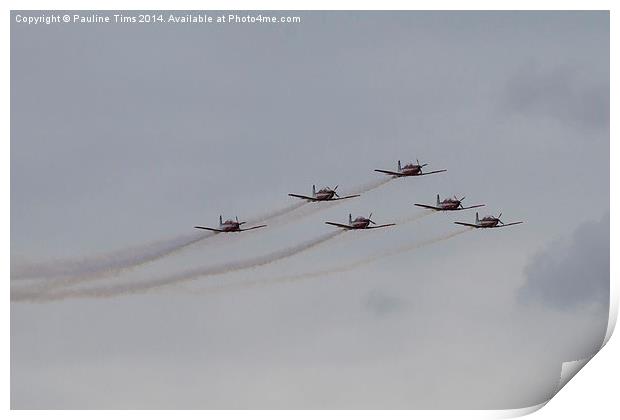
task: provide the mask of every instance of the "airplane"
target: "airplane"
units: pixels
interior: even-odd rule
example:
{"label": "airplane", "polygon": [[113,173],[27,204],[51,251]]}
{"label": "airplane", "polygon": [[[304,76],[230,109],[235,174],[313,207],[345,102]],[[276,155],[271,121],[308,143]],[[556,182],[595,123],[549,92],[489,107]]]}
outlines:
{"label": "airplane", "polygon": [[361,195],[352,195],[341,197],[336,192],[338,185],[332,189],[327,187],[321,189],[317,192],[314,184],[312,187],[312,196],[307,196],[295,194],[288,194],[289,196],[298,198],[314,202],[321,201],[333,201],[342,200],[350,198],[358,197]]}
{"label": "airplane", "polygon": [[413,205],[420,207],[437,211],[457,211],[476,208],[481,207],[486,205],[483,204],[466,207],[463,207],[462,202],[466,197],[459,199],[455,196],[452,198],[447,198],[440,201],[440,197],[438,193],[437,197],[436,206],[427,205],[423,204],[416,203]]}
{"label": "airplane", "polygon": [[462,222],[453,222],[456,224],[476,228],[500,228],[523,223],[522,221],[505,224],[500,220],[502,213],[500,213],[498,217],[491,216],[487,216],[481,219],[480,220],[477,212],[476,217],[475,224],[473,224]]}
{"label": "airplane", "polygon": [[375,169],[376,172],[379,172],[397,177],[418,176],[426,175],[448,171],[446,169],[427,172],[422,172],[422,168],[429,164],[420,164],[418,160],[416,160],[416,164],[409,163],[401,167],[401,162],[399,159],[398,164],[398,170],[394,171]]}
{"label": "airplane", "polygon": [[[349,225],[332,222],[324,222],[327,224],[342,228],[347,230],[370,229],[382,228],[384,227],[395,226],[395,223],[385,224],[381,225],[377,225],[374,221],[371,220],[372,214],[371,212],[368,218],[360,216],[355,219],[352,219],[352,215],[349,214]],[[374,226],[370,226],[370,224],[376,225]]]}
{"label": "airplane", "polygon": [[242,229],[239,227],[247,222],[239,222],[237,216],[234,221],[230,219],[223,222],[221,214],[220,216],[219,221],[219,229],[207,227],[199,226],[195,226],[194,228],[207,230],[215,232],[240,232],[247,231],[264,227],[268,225],[260,225],[245,229]]}

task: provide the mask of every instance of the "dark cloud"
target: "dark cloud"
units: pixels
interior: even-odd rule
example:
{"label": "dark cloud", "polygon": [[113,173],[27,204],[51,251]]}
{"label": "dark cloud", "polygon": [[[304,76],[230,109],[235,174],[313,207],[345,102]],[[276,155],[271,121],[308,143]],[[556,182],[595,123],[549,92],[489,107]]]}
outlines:
{"label": "dark cloud", "polygon": [[597,304],[607,308],[609,302],[610,262],[610,219],[608,214],[597,222],[590,222],[583,224],[577,229],[569,240],[556,242],[546,250],[535,257],[526,268],[527,282],[520,292],[521,299],[525,301],[537,300],[545,305],[565,310],[584,305]]}

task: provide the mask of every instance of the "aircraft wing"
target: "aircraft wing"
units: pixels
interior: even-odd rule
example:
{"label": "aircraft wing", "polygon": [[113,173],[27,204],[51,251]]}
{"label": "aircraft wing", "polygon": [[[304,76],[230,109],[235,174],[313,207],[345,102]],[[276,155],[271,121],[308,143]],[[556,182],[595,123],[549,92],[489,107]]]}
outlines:
{"label": "aircraft wing", "polygon": [[485,206],[485,204],[480,204],[482,205],[477,205],[465,207],[463,207],[457,210],[464,210],[476,208]]}
{"label": "aircraft wing", "polygon": [[266,225],[258,225],[260,226],[255,226],[250,228],[242,229],[239,230],[241,231],[248,231],[250,230],[262,228],[268,226]]}
{"label": "aircraft wing", "polygon": [[402,176],[402,174],[398,172],[396,172],[385,170],[375,169],[376,172],[378,172],[395,176]]}
{"label": "aircraft wing", "polygon": [[521,221],[517,222],[514,222],[501,225],[495,227],[506,227],[519,224],[524,223]]}
{"label": "aircraft wing", "polygon": [[331,225],[345,229],[349,230],[352,229],[351,226],[343,224],[332,222],[324,222],[327,224]]}
{"label": "aircraft wing", "polygon": [[456,224],[471,227],[475,228],[479,228],[482,227],[475,224],[473,224],[462,222],[453,222]]}
{"label": "aircraft wing", "polygon": [[397,225],[394,223],[389,223],[391,224],[386,224],[380,225],[370,226],[365,229],[374,229],[388,227]]}
{"label": "aircraft wing", "polygon": [[438,173],[445,172],[448,170],[446,169],[442,170],[439,170],[427,172],[421,173],[417,175],[420,176],[432,174]]}
{"label": "aircraft wing", "polygon": [[315,198],[307,196],[295,194],[287,194],[292,197],[308,200],[311,201],[319,201],[315,199]]}
{"label": "aircraft wing", "polygon": [[358,197],[361,195],[359,194],[355,195],[354,195],[339,197],[333,198],[330,200],[328,201],[334,201],[347,199],[351,198]]}
{"label": "aircraft wing", "polygon": [[420,207],[433,210],[434,210],[440,211],[444,209],[442,209],[438,207],[422,204],[415,203],[414,205]]}
{"label": "aircraft wing", "polygon": [[212,228],[200,226],[194,226],[194,228],[200,229],[207,230],[215,232],[224,232],[224,230],[223,230]]}

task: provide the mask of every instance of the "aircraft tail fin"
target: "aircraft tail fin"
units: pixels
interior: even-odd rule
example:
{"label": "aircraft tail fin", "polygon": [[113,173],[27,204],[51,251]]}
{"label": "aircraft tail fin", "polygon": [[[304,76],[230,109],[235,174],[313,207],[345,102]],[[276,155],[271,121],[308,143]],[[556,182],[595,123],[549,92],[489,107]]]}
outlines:
{"label": "aircraft tail fin", "polygon": [[313,197],[316,196],[316,188],[314,184],[312,187],[312,191]]}
{"label": "aircraft tail fin", "polygon": [[402,170],[401,167],[401,162],[402,161],[398,160],[398,171],[400,172]]}
{"label": "aircraft tail fin", "polygon": [[480,223],[479,222],[479,215],[477,211],[476,213],[476,224]]}
{"label": "aircraft tail fin", "polygon": [[440,197],[438,193],[437,195],[437,200],[436,204],[438,208],[440,204]]}
{"label": "aircraft tail fin", "polygon": [[219,221],[220,227],[223,223],[222,214],[221,216],[220,214],[219,219]]}
{"label": "aircraft tail fin", "polygon": [[349,223],[351,226],[352,222],[352,216],[350,212],[349,214]]}

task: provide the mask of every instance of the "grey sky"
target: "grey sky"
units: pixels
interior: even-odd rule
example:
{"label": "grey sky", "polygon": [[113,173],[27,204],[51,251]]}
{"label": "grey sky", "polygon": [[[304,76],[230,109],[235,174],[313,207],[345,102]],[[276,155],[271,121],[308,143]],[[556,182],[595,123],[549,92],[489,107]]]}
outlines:
{"label": "grey sky", "polygon": [[[466,195],[469,204],[486,203],[483,213],[503,214],[503,221],[526,220],[525,224],[499,231],[472,232],[351,270],[298,281],[212,294],[209,285],[272,279],[340,265],[393,248],[454,232],[453,220],[473,220],[474,212],[431,215],[388,231],[351,233],[280,263],[127,297],[11,304],[11,403],[14,408],[218,408],[222,407],[389,408],[513,408],[535,404],[552,395],[562,361],[586,356],[599,346],[606,324],[609,246],[609,16],[601,12],[476,13],[333,13],[303,13],[301,25],[195,25],[27,26],[11,23],[11,250],[13,264],[104,254],[191,232],[194,224],[214,225],[219,214],[246,218],[293,203],[287,192],[308,193],[312,185],[340,185],[342,192],[381,177],[373,168],[394,168],[397,159],[429,162],[429,169],[448,168],[448,173],[395,181],[360,197],[306,216],[297,223],[279,224],[237,239],[198,243],[183,252],[119,276],[97,280],[98,285],[145,281],[196,267],[259,256],[329,233],[325,220],[345,221],[349,212],[373,216],[379,224],[418,213],[412,202],[434,202],[436,193]],[[565,274],[572,265],[591,274],[592,283]]]}

